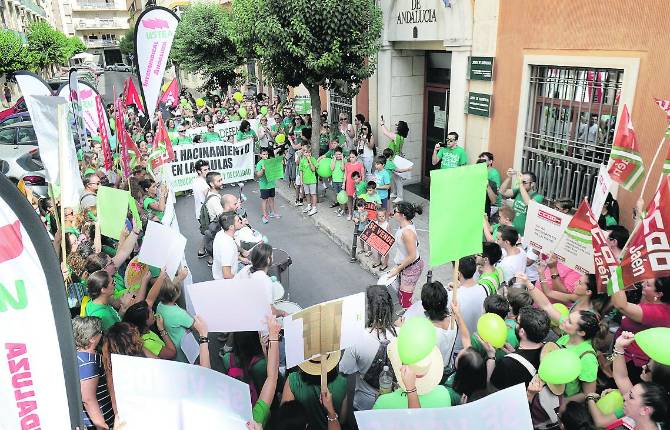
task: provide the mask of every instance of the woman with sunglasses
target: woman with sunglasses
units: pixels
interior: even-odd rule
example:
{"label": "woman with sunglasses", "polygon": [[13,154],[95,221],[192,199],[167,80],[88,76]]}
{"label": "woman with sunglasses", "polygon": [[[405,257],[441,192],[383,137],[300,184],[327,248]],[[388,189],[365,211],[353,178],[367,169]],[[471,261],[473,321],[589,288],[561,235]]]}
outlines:
{"label": "woman with sunglasses", "polygon": [[641,382],[631,387],[624,395],[623,410],[615,414],[606,415],[601,412],[596,403],[601,396],[594,393],[589,394],[586,398],[587,405],[592,416],[595,425],[606,430],[656,430],[668,428],[670,421],[670,397],[666,388],[658,384],[647,382]]}

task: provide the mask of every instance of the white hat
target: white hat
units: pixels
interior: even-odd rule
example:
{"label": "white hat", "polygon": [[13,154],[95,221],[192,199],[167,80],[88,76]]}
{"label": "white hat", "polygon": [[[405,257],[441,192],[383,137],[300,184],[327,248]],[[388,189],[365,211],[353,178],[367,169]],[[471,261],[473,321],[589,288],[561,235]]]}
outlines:
{"label": "white hat", "polygon": [[[408,366],[416,373],[416,384],[417,394],[421,395],[429,393],[439,384],[443,376],[444,368],[444,363],[442,355],[436,345],[427,356],[415,363]],[[398,383],[404,391],[406,388],[402,380],[401,371],[402,364],[398,350],[398,339],[394,338],[389,344],[387,349],[387,353],[392,365]]]}

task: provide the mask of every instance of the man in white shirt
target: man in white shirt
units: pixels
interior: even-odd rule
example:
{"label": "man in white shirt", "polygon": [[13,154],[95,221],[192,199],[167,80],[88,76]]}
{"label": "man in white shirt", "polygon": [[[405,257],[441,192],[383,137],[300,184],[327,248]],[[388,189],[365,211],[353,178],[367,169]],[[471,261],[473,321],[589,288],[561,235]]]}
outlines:
{"label": "man in white shirt", "polygon": [[[484,312],[483,303],[487,296],[488,289],[485,286],[478,284],[474,277],[477,270],[476,259],[472,256],[464,257],[459,260],[459,286],[456,293],[458,303],[462,317],[470,333],[475,333],[478,320]],[[454,349],[454,355],[464,348],[459,336],[456,341]]]}
{"label": "man in white shirt", "polygon": [[[220,195],[220,191],[223,186],[223,180],[221,176],[218,172],[211,171],[204,177],[209,188],[204,203],[208,212],[210,223],[217,220],[219,216],[224,212],[222,204],[222,200]],[[210,250],[209,244],[210,246],[213,241],[212,235],[216,230],[206,232],[204,241],[206,250]],[[211,267],[213,263],[213,259],[211,255],[210,256],[207,263]]]}
{"label": "man in white shirt", "polygon": [[[205,160],[197,160],[194,166],[197,173],[197,175],[192,184],[192,190],[194,201],[195,217],[197,222],[199,221],[201,208],[205,201],[207,195],[210,189],[205,179],[209,171],[209,163]],[[205,239],[204,236],[197,254],[199,258],[203,258],[206,254],[205,249]]]}
{"label": "man in white shirt", "polygon": [[515,277],[515,273],[525,273],[527,265],[527,258],[526,254],[517,244],[519,239],[519,235],[516,229],[511,226],[501,226],[498,231],[497,243],[499,244],[503,251],[504,256],[498,264],[503,272],[504,281],[510,286],[510,280]]}
{"label": "man in white shirt", "polygon": [[225,212],[219,216],[219,222],[222,228],[216,235],[213,244],[213,256],[212,275],[214,280],[223,279],[231,279],[235,276],[238,266],[240,253],[234,238],[235,231],[239,230],[242,226],[241,220],[239,216],[233,212]]}

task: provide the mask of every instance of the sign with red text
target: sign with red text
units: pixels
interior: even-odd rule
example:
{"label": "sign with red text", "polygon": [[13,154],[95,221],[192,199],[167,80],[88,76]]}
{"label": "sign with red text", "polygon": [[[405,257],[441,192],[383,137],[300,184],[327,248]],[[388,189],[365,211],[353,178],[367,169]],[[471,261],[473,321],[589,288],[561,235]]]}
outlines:
{"label": "sign with red text", "polygon": [[570,221],[558,243],[554,252],[558,260],[574,270],[584,274],[594,273],[594,251],[592,245],[592,233],[593,225],[589,207],[587,201],[583,201]]}
{"label": "sign with red text", "polygon": [[165,7],[151,7],[143,12],[138,19],[135,28],[135,46],[139,79],[148,118],[153,122],[164,74],[175,33],[179,20],[175,13]]}
{"label": "sign with red text", "polygon": [[32,207],[4,175],[0,175],[0,429],[7,430],[42,429],[71,429],[80,425],[81,400],[79,394],[79,381],[69,312],[64,293],[65,289],[59,263],[46,231]]}
{"label": "sign with red text", "polygon": [[358,237],[383,256],[384,256],[389,252],[395,241],[394,236],[390,233],[382,228],[375,221],[371,221],[366,228]]}
{"label": "sign with red text", "polygon": [[565,230],[572,217],[572,216],[548,207],[531,199],[528,205],[527,218],[523,240],[524,246],[529,246],[540,253],[544,254],[548,254],[552,252]]}

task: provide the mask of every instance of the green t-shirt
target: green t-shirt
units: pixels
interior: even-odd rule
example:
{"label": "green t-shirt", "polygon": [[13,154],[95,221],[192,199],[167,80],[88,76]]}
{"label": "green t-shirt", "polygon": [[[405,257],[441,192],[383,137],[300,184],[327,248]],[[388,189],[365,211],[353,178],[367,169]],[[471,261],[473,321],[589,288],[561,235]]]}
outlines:
{"label": "green t-shirt", "polygon": [[255,132],[255,131],[250,129],[247,132],[237,131],[235,137],[236,141],[239,141],[244,140],[250,138],[256,138],[257,136]]}
{"label": "green t-shirt", "polygon": [[567,384],[566,383],[564,397],[569,397],[581,392],[582,390],[580,381],[588,382],[592,382],[596,381],[598,372],[598,361],[591,343],[591,341],[584,341],[577,345],[573,345],[569,344],[569,335],[566,334],[559,338],[555,343],[572,351],[580,358],[581,364],[581,372],[577,379]]}
{"label": "green t-shirt", "polygon": [[174,143],[178,145],[185,144],[189,144],[193,143],[193,141],[192,137],[188,136],[183,136],[185,137],[178,137],[174,140],[177,141]]}
{"label": "green t-shirt", "polygon": [[222,140],[221,136],[216,132],[206,132],[202,134],[202,141],[205,142],[218,141]]}
{"label": "green t-shirt", "polygon": [[438,150],[437,157],[441,160],[440,169],[452,168],[462,166],[467,164],[467,156],[465,151],[461,146],[456,146],[452,149],[447,147],[443,147]]}
{"label": "green t-shirt", "polygon": [[387,170],[391,175],[396,169],[397,171],[397,167],[395,164],[392,160],[387,160],[384,166],[384,169]]}
{"label": "green t-shirt", "polygon": [[330,138],[328,134],[320,134],[319,142],[319,146],[321,150],[325,149],[327,148],[330,141]]}
{"label": "green t-shirt", "polygon": [[397,155],[401,153],[403,145],[404,145],[404,137],[403,137],[397,133],[395,139],[389,142],[388,147],[390,149],[393,151],[394,155]]}
{"label": "green t-shirt", "polygon": [[[526,221],[527,211],[527,206],[522,197],[518,189],[514,191],[514,196],[513,209],[515,213],[515,217],[513,221],[513,225],[519,234],[522,236],[524,235]],[[535,201],[539,203],[543,202],[543,196],[537,193],[529,193],[530,198]]]}
{"label": "green t-shirt", "polygon": [[150,330],[148,332],[142,335],[143,343],[144,348],[145,348],[151,352],[155,355],[158,356],[165,345],[165,343],[157,334]]}
{"label": "green t-shirt", "polygon": [[102,319],[102,327],[103,331],[107,330],[116,323],[120,322],[121,319],[118,313],[112,306],[104,304],[97,304],[92,301],[89,301],[86,306],[85,312],[87,316],[96,317]]}
{"label": "green t-shirt", "polygon": [[605,215],[605,222],[606,226],[618,225],[616,224],[618,224],[615,218],[610,215]]}
{"label": "green t-shirt", "polygon": [[193,326],[194,319],[183,309],[176,305],[166,305],[161,302],[158,305],[156,313],[160,315],[163,319],[165,328],[170,338],[173,342],[177,350],[177,355],[176,360],[182,362],[188,362],[187,358],[181,348],[181,341],[186,332],[186,330]]}
{"label": "green t-shirt", "polygon": [[338,183],[342,183],[344,180],[344,165],[343,160],[335,160],[335,168],[333,169],[332,176],[332,181]]}
{"label": "green t-shirt", "polygon": [[[447,407],[451,406],[451,398],[446,387],[439,385],[429,393],[423,395],[419,395],[419,401],[422,408],[434,408]],[[408,402],[407,397],[401,388],[390,393],[379,396],[374,404],[373,409],[408,409]]]}
{"label": "green t-shirt", "polygon": [[497,267],[494,272],[490,272],[482,273],[478,281],[479,284],[487,288],[489,292],[489,295],[496,294],[499,287],[504,277],[502,269]]}
{"label": "green t-shirt", "polygon": [[[506,343],[509,343],[515,350],[519,345],[519,340],[516,336],[515,330],[516,326],[516,321],[508,319],[505,319],[505,323],[507,327],[507,332]],[[485,349],[479,342],[475,333],[471,334],[471,344],[472,348],[479,352],[483,358],[486,358],[487,354]],[[502,358],[508,354],[503,348],[498,348],[494,350],[496,359]]]}
{"label": "green t-shirt", "polygon": [[356,194],[357,197],[367,193],[367,183],[364,181],[362,181],[357,184],[355,184],[355,188]]}
{"label": "green t-shirt", "polygon": [[376,192],[372,195],[368,194],[366,189],[366,194],[363,194],[362,199],[367,202],[373,202],[377,204],[379,206],[381,206],[381,199],[378,193]]}
{"label": "green t-shirt", "polygon": [[[497,187],[497,189],[500,189],[501,183],[501,177],[498,171],[493,167],[489,167],[488,170],[488,180],[489,180],[495,183]],[[501,207],[502,205],[502,196],[499,192],[497,195],[495,206]]]}
{"label": "green t-shirt", "polygon": [[145,209],[150,217],[153,213],[161,221],[164,213],[162,211],[158,211],[153,209],[149,206],[150,204],[158,202],[159,201],[155,199],[150,197],[145,197],[143,204],[144,209]]}
{"label": "green t-shirt", "polygon": [[[308,161],[306,157],[302,157],[299,165],[299,169],[302,175],[303,184],[308,185],[317,183],[316,175],[316,171],[312,171],[309,165]],[[316,165],[317,165],[315,157],[310,157],[312,164],[316,169]]]}
{"label": "green t-shirt", "polygon": [[[259,189],[262,190],[268,189],[272,189],[276,187],[276,185],[275,181],[268,181],[266,175],[264,174],[258,179],[259,185]],[[263,168],[266,160],[264,159],[260,159],[257,164],[255,168],[256,172],[260,172]]]}
{"label": "green t-shirt", "polygon": [[264,428],[265,428],[270,415],[270,407],[262,399],[258,399],[254,405],[252,409],[252,415],[255,422],[260,424]]}

